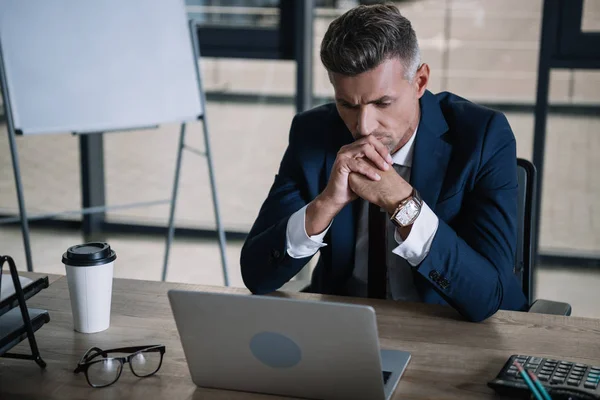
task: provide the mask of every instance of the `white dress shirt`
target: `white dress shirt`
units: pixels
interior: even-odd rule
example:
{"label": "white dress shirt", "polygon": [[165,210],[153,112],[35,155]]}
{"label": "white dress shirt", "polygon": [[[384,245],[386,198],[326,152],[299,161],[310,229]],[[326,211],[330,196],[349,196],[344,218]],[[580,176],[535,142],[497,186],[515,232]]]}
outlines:
{"label": "white dress shirt", "polygon": [[[387,258],[388,298],[407,301],[421,301],[412,279],[413,270],[408,264],[415,266],[419,265],[428,254],[439,223],[438,218],[424,201],[421,211],[414,223],[406,240],[402,239],[392,222],[388,220],[388,249],[390,253]],[[286,231],[287,252],[293,258],[302,258],[312,256],[322,247],[328,245],[322,241],[330,226],[320,233],[309,237],[306,232],[305,226],[306,206],[292,215],[289,220]],[[352,282],[349,283],[348,290],[350,294],[362,297],[367,297],[368,261],[368,201],[362,200],[357,227],[357,235],[355,251],[355,262]],[[394,167],[405,180],[410,183],[410,176],[416,131],[409,141],[402,148],[392,155]]]}

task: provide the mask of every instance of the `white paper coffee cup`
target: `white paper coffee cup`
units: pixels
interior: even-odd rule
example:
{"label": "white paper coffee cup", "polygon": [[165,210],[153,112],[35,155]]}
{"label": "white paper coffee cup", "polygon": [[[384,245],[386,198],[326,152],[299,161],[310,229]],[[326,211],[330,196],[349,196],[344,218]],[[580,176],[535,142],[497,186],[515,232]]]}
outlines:
{"label": "white paper coffee cup", "polygon": [[114,261],[117,256],[107,243],[94,242],[70,247],[63,255],[62,260],[65,266],[68,283],[74,326],[75,331],[85,333],[94,333],[106,330],[110,325],[110,318]]}

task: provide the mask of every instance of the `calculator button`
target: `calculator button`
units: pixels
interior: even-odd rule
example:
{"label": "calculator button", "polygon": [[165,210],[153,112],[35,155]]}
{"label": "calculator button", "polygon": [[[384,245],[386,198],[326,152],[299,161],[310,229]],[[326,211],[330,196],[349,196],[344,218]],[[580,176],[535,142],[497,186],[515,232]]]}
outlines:
{"label": "calculator button", "polygon": [[575,379],[569,379],[567,382],[568,385],[574,386],[578,386],[580,381]]}
{"label": "calculator button", "polygon": [[576,362],[575,367],[582,368],[586,368],[587,366],[585,364],[577,363]]}
{"label": "calculator button", "polygon": [[541,370],[551,372],[555,369],[554,368],[545,366],[541,368],[543,369]]}
{"label": "calculator button", "polygon": [[581,379],[583,377],[584,373],[582,372],[573,372],[569,375],[574,378]]}
{"label": "calculator button", "polygon": [[597,383],[595,382],[586,381],[584,384],[584,388],[593,389],[595,389],[597,387]]}
{"label": "calculator button", "polygon": [[560,377],[555,377],[557,376],[553,377],[551,383],[564,383],[565,379]]}
{"label": "calculator button", "polygon": [[539,372],[537,373],[539,374],[552,375],[552,371],[541,371]]}
{"label": "calculator button", "polygon": [[566,362],[562,361],[564,362],[560,362],[560,365],[568,367],[572,366],[574,364],[571,362]]}
{"label": "calculator button", "polygon": [[589,373],[588,375],[588,379],[591,378],[596,379],[600,378],[600,375],[599,374]]}
{"label": "calculator button", "polygon": [[566,377],[566,374],[565,373],[557,372],[554,375],[555,377],[564,378]]}
{"label": "calculator button", "polygon": [[531,363],[535,363],[540,364],[543,359],[539,357],[531,357],[529,361]]}
{"label": "calculator button", "polygon": [[585,365],[584,367],[578,367],[576,366],[572,369],[575,371],[579,371],[584,372],[586,369]]}
{"label": "calculator button", "polygon": [[517,375],[518,371],[516,369],[514,370],[508,370],[506,373],[507,376],[513,376],[513,377]]}
{"label": "calculator button", "polygon": [[539,374],[538,377],[539,380],[542,381],[548,381],[550,377],[550,375],[548,374]]}

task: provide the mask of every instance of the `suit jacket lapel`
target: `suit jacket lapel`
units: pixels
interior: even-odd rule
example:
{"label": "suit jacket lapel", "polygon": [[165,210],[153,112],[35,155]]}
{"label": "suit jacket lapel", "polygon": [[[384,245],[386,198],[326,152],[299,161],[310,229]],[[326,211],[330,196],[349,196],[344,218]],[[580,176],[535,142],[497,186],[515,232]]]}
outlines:
{"label": "suit jacket lapel", "polygon": [[451,153],[451,145],[444,140],[444,133],[448,131],[448,126],[443,115],[437,98],[427,90],[420,100],[421,110],[421,115],[415,143],[411,173],[411,185],[419,191],[424,201],[433,209],[438,199]]}

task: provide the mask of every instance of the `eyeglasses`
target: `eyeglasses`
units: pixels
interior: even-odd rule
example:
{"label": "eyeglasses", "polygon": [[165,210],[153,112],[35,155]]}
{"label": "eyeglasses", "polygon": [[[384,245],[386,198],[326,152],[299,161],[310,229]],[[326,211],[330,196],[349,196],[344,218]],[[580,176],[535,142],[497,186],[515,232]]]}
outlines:
{"label": "eyeglasses", "polygon": [[[84,355],[73,372],[75,373],[84,372],[89,385],[96,388],[106,387],[116,382],[120,377],[124,364],[128,363],[133,374],[138,377],[148,377],[153,375],[160,369],[165,351],[165,345],[155,345],[151,346],[145,346],[129,347],[105,350],[95,347],[90,348]],[[129,355],[122,357],[108,357],[109,353],[120,353]],[[102,359],[97,359],[100,355]]]}

